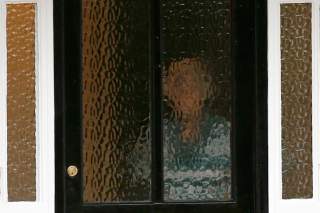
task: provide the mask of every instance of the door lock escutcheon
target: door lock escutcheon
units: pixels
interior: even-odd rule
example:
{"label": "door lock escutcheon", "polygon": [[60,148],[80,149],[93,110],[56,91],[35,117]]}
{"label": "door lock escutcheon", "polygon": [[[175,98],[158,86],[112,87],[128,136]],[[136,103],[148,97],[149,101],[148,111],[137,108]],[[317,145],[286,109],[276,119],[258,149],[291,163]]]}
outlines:
{"label": "door lock escutcheon", "polygon": [[73,177],[77,176],[78,172],[78,170],[77,166],[72,165],[67,168],[67,173],[69,177]]}

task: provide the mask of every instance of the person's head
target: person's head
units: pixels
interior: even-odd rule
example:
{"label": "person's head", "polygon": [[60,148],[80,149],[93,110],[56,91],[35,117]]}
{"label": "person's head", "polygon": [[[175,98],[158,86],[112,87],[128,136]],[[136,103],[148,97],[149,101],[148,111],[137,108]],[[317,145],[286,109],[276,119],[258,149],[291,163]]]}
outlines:
{"label": "person's head", "polygon": [[171,107],[173,110],[177,111],[183,115],[196,115],[200,113],[205,101],[211,96],[212,90],[212,85],[210,85],[212,80],[208,72],[208,68],[206,64],[202,62],[200,58],[186,58],[179,61],[174,61],[168,66],[167,70],[167,74],[164,80],[164,95],[169,99]]}

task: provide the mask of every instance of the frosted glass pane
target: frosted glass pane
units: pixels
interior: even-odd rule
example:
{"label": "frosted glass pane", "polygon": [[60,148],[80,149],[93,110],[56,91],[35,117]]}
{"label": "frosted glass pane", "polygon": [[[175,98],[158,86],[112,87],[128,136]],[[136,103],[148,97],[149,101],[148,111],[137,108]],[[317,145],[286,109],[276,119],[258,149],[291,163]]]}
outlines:
{"label": "frosted glass pane", "polygon": [[35,109],[36,105],[35,88],[35,24],[36,4],[7,4],[7,88],[7,129],[8,151],[8,197],[9,201],[32,201],[36,200],[36,140],[35,136],[36,132],[36,126]]}
{"label": "frosted glass pane", "polygon": [[231,80],[231,3],[226,0],[205,0],[199,1],[183,0],[171,1],[161,0],[161,55],[163,71],[162,75],[163,89],[163,119],[164,197],[164,201],[223,201],[231,199],[231,155],[230,151],[232,87]]}
{"label": "frosted glass pane", "polygon": [[311,19],[312,9],[311,4],[281,4],[281,77],[282,121],[282,196],[284,199],[303,198],[311,198],[313,194],[312,147],[312,43],[311,39],[312,27]]}
{"label": "frosted glass pane", "polygon": [[150,199],[151,169],[150,111],[150,99],[149,88],[150,70],[149,64],[150,0],[135,1],[119,0],[83,0],[83,104],[83,161],[84,189],[83,198],[84,202],[100,202],[144,201]]}

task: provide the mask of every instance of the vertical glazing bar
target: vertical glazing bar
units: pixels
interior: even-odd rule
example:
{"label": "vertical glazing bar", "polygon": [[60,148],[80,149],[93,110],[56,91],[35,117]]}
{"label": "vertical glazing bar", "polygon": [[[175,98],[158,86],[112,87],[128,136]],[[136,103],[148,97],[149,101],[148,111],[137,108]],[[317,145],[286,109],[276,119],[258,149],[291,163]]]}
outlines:
{"label": "vertical glazing bar", "polygon": [[8,150],[8,201],[35,201],[36,199],[36,105],[35,84],[36,80],[35,65],[35,26],[36,4],[7,4],[7,19],[6,23],[7,35],[7,88],[8,92],[7,97],[7,118]]}
{"label": "vertical glazing bar", "polygon": [[162,149],[162,129],[161,112],[161,93],[161,78],[160,55],[160,0],[152,0],[152,8],[151,13],[152,25],[151,23],[152,30],[151,34],[152,42],[151,52],[152,56],[152,83],[151,87],[152,91],[152,97],[151,101],[152,109],[151,118],[152,116],[152,178],[152,202],[163,202],[163,169],[162,152],[158,151]]}

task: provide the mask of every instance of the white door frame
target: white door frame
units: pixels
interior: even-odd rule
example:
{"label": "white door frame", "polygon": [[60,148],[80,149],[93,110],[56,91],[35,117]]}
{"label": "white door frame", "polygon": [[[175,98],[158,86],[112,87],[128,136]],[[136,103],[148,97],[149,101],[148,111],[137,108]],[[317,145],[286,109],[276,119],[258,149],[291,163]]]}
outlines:
{"label": "white door frame", "polygon": [[[318,213],[320,209],[319,170],[320,154],[319,150],[320,146],[319,141],[319,95],[319,76],[318,72],[320,59],[319,54],[320,35],[319,32],[319,20],[320,0],[268,0],[268,137],[269,155],[268,159],[269,169],[269,213],[282,213],[286,212],[295,213]],[[312,127],[313,131],[312,135],[313,163],[313,199],[296,199],[282,200],[282,169],[281,146],[281,60],[280,13],[280,5],[284,3],[312,3]]]}
{"label": "white door frame", "polygon": [[[55,188],[54,155],[54,82],[53,51],[53,0],[0,0],[0,120],[3,120],[0,123],[0,213],[19,213],[23,212],[38,213],[54,213],[54,192]],[[17,3],[36,3],[37,7],[36,12],[36,127],[37,131],[36,136],[37,146],[36,150],[37,172],[37,200],[34,202],[7,202],[7,144],[6,133],[7,129],[6,122],[6,93],[7,89],[6,72],[6,59],[7,55],[6,44],[6,4],[14,4]]]}

